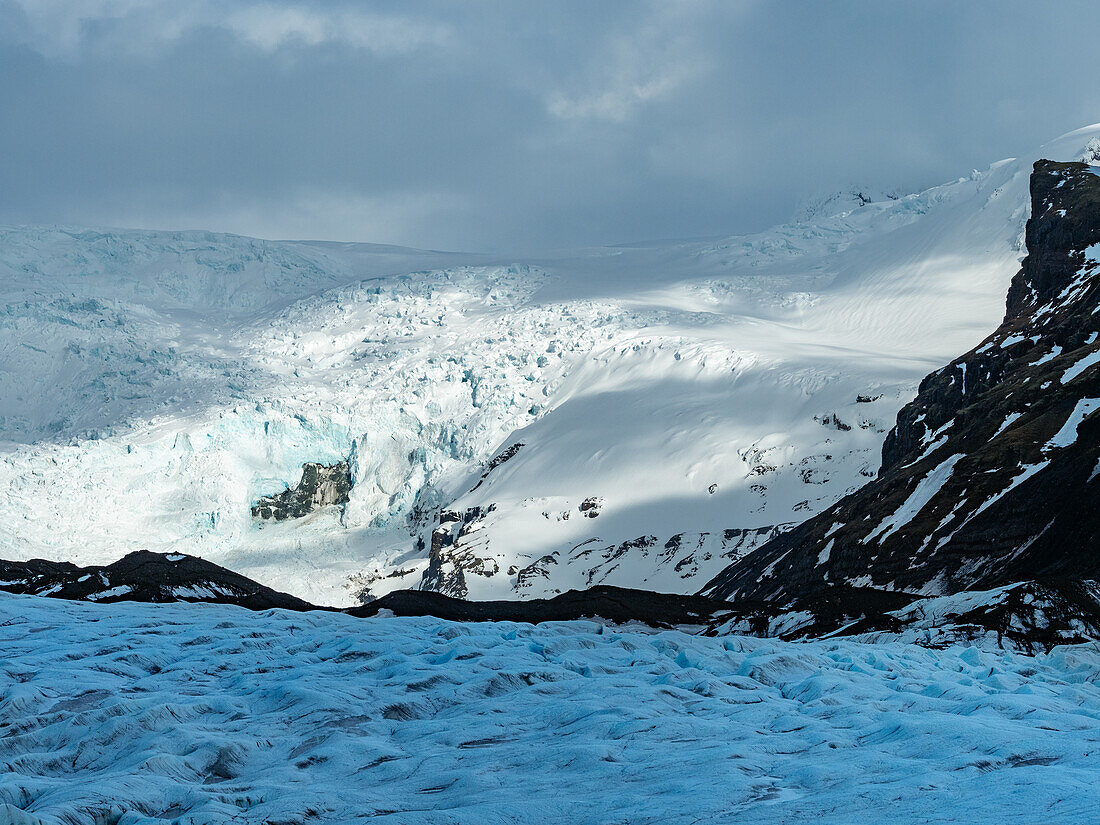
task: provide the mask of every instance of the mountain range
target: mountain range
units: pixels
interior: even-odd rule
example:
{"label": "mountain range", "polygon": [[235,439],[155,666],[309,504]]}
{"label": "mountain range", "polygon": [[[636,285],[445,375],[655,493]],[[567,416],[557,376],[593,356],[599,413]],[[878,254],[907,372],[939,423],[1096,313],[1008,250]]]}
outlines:
{"label": "mountain range", "polygon": [[223,573],[202,575],[251,606],[371,605],[392,591],[422,590],[461,600],[533,600],[595,587],[692,594],[740,606],[757,628],[786,615],[787,628],[897,630],[905,605],[982,590],[981,604],[1002,604],[1011,588],[1039,589],[1060,605],[1091,603],[1100,432],[1091,414],[1100,402],[1094,273],[1100,256],[1100,127],[1089,127],[948,184],[908,197],[827,199],[794,222],[758,235],[501,257],[353,244],[262,241],[225,235],[21,227],[2,230],[0,268],[0,555],[39,565],[7,570],[8,589],[85,598],[124,586],[132,598],[160,601],[202,585],[173,578],[144,595],[138,580],[114,584],[120,560],[201,556]]}

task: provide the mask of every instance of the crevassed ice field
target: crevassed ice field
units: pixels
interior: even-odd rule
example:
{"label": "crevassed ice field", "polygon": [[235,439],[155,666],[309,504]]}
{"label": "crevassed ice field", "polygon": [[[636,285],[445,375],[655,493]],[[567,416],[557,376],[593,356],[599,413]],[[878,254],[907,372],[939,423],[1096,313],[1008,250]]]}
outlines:
{"label": "crevassed ice field", "polygon": [[[1019,266],[1031,158],[1005,162],[923,193],[856,207],[835,204],[758,235],[692,242],[585,249],[535,257],[446,254],[354,244],[272,242],[215,234],[12,228],[0,232],[0,553],[102,564],[139,549],[197,554],[315,603],[342,605],[420,583],[429,559],[424,547],[439,509],[493,508],[479,524],[476,573],[465,577],[470,598],[524,598],[602,583],[693,593],[741,552],[830,505],[875,475],[883,437],[923,376],[980,341],[1000,320],[1009,279]],[[298,482],[302,463],[349,461],[354,482],[349,503],[283,523],[256,524],[249,503]],[[1074,134],[1035,151],[1054,158],[1078,153],[1095,129]],[[478,483],[491,456],[519,442],[521,451]],[[601,500],[599,519],[578,518],[578,505],[589,496]],[[719,546],[727,529],[741,536],[737,548]]]}
{"label": "crevassed ice field", "polygon": [[1079,823],[1095,821],[1100,794],[1095,783],[1100,736],[1100,646],[1081,646],[1034,657],[962,647],[937,651],[906,644],[868,644],[847,640],[800,644],[745,637],[710,638],[581,622],[532,625],[269,612],[258,614],[226,606],[56,603],[30,597],[0,596],[0,674],[0,821],[23,823],[528,823],[727,823],[852,822]]}

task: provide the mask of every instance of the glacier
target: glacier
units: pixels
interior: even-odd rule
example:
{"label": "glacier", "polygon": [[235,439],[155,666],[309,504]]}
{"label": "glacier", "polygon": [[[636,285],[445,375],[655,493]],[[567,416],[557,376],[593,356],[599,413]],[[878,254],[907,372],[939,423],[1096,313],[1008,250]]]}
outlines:
{"label": "glacier", "polygon": [[1034,656],[956,646],[937,651],[902,643],[867,644],[854,640],[796,643],[740,636],[711,637],[586,621],[534,625],[389,618],[358,619],[335,613],[250,612],[236,606],[78,603],[0,594],[0,766],[0,820],[20,825],[198,823],[648,823],[925,822],[948,823],[1078,823],[1091,820],[1100,797],[1095,784],[1100,736],[1100,648],[1093,642]]}
{"label": "glacier", "polygon": [[[421,587],[429,570],[455,594],[477,599],[543,596],[600,583],[689,593],[768,537],[826,508],[876,474],[882,439],[923,375],[979,342],[998,322],[1008,281],[1019,264],[1030,158],[1002,162],[921,194],[812,210],[798,220],[754,236],[508,255],[433,252],[365,244],[269,241],[203,232],[146,232],[56,227],[11,227],[0,230],[0,556],[102,564],[139,549],[196,554],[317,604],[350,605],[401,587]],[[302,464],[348,462],[354,483],[348,503],[277,524],[255,521],[249,505],[298,482]],[[1035,156],[1075,157],[1100,128],[1090,126],[1036,150]],[[433,537],[445,512],[457,513],[445,552],[432,556]]]}

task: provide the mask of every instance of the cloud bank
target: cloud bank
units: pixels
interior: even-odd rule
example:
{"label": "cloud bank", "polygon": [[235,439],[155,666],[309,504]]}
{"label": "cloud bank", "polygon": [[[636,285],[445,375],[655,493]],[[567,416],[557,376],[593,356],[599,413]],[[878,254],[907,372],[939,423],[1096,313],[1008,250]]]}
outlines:
{"label": "cloud bank", "polygon": [[1096,4],[809,2],[575,2],[497,3],[179,0],[0,0],[0,222],[215,229],[269,237],[310,237],[470,249],[513,250],[748,232],[786,219],[802,198],[857,182],[882,189],[917,190],[1028,149],[1063,131],[1100,119],[1100,89],[1086,81],[1100,66],[1090,35],[1100,21]]}

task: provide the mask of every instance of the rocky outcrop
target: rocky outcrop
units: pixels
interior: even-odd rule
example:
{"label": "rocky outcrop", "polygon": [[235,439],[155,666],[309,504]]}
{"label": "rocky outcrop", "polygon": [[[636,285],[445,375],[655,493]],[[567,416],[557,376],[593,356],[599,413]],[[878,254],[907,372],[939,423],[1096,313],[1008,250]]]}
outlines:
{"label": "rocky outcrop", "polygon": [[1100,176],[1086,164],[1038,161],[1031,177],[1032,213],[1026,227],[1027,255],[1009,290],[1004,323],[979,346],[923,380],[915,400],[902,410],[884,445],[879,477],[832,507],[723,571],[702,590],[721,598],[793,599],[835,584],[859,584],[915,593],[941,594],[1053,577],[1091,579],[1100,576],[1100,414],[1100,276]]}
{"label": "rocky outcrop", "polygon": [[200,558],[182,554],[162,554],[138,550],[109,565],[81,567],[68,563],[36,559],[24,562],[0,561],[0,590],[13,593],[110,604],[119,601],[160,602],[207,602],[233,604],[255,610],[278,608],[294,610],[317,609],[305,601],[261,585],[250,579]]}
{"label": "rocky outcrop", "polygon": [[791,598],[785,606],[775,602],[737,601],[726,614],[718,614],[705,633],[715,635],[739,633],[796,641],[846,636],[870,642],[902,642],[937,648],[964,645],[1029,653],[1047,652],[1059,645],[1092,643],[1100,638],[1100,585],[1095,581],[1056,579],[1021,582],[1001,588],[965,591],[947,596],[914,599],[909,593],[843,585],[829,586],[812,594]]}
{"label": "rocky outcrop", "polygon": [[299,518],[319,508],[331,505],[342,505],[348,503],[352,482],[349,466],[345,460],[331,465],[309,463],[303,464],[301,480],[296,486],[274,495],[262,497],[251,507],[252,517],[262,519],[284,520],[290,518]]}
{"label": "rocky outcrop", "polygon": [[489,461],[479,479],[474,486],[469,492],[473,492],[480,488],[491,472],[514,457],[525,445],[520,441],[509,446],[502,450]]}
{"label": "rocky outcrop", "polygon": [[572,590],[550,599],[533,599],[521,601],[470,601],[452,598],[439,593],[420,591],[395,591],[364,606],[348,609],[349,614],[362,617],[378,615],[417,616],[428,615],[452,621],[503,621],[524,622],[567,621],[588,618],[597,618],[616,623],[637,621],[656,627],[668,627],[680,625],[706,625],[727,612],[731,606],[721,601],[707,598],[603,586],[580,591]]}
{"label": "rocky outcrop", "polygon": [[599,497],[588,497],[580,503],[579,510],[583,516],[590,518],[595,518],[599,516],[603,503],[603,499]]}
{"label": "rocky outcrop", "polygon": [[[674,627],[708,635],[747,634],[793,641],[852,635],[871,641],[906,641],[931,647],[963,643],[1031,652],[1046,651],[1057,645],[1100,640],[1100,586],[1094,581],[1051,580],[1022,583],[989,591],[973,591],[945,597],[918,599],[909,594],[872,588],[838,585],[783,602],[739,599],[735,604],[717,599],[606,586],[572,590],[549,599],[480,602],[453,598],[433,591],[397,590],[365,605],[343,611],[355,617],[430,616],[453,621],[505,621],[533,623],[590,619],[614,623],[639,622],[657,628]],[[0,563],[0,590],[12,593],[94,602],[108,607],[117,602],[209,602],[236,605],[250,609],[329,610],[273,590],[202,559],[181,554],[162,554],[140,551],[107,566],[82,568],[71,564],[38,560]]]}
{"label": "rocky outcrop", "polygon": [[[552,579],[555,566],[562,565],[577,572],[587,587],[602,584],[620,568],[641,567],[651,571],[652,580],[648,577],[643,581],[646,585],[680,589],[681,583],[697,577],[701,570],[744,557],[765,542],[790,528],[790,523],[757,528],[729,529],[716,533],[678,533],[664,540],[652,535],[641,536],[618,543],[604,543],[597,537],[590,538],[566,551],[553,551],[512,572],[516,577],[514,591],[521,594]],[[590,508],[585,513],[599,512]]]}
{"label": "rocky outcrop", "polygon": [[787,604],[749,600],[732,603],[710,598],[605,586],[569,591],[552,598],[517,601],[469,601],[424,591],[395,591],[364,606],[345,611],[354,616],[429,616],[452,621],[504,621],[533,623],[593,619],[616,623],[639,622],[655,627],[677,627],[708,635],[744,634],[795,641],[845,636],[880,642],[904,641],[930,647],[967,644],[1032,653],[1046,652],[1059,645],[1092,642],[1100,638],[1100,585],[1093,581],[1048,580],[1023,582],[1003,588],[921,599],[905,593],[837,584],[807,596],[796,597]]}
{"label": "rocky outcrop", "polygon": [[963,644],[1008,649],[1029,653],[1047,652],[1056,646],[1092,642],[1100,638],[1100,584],[1090,580],[1054,579],[1022,582],[988,591],[967,591],[949,596],[917,600],[891,615],[899,622],[896,626],[871,632],[865,637],[869,641],[902,641],[933,647],[944,647]]}
{"label": "rocky outcrop", "polygon": [[489,553],[488,540],[482,532],[484,517],[495,510],[495,504],[484,508],[477,505],[462,512],[447,510],[440,513],[439,524],[432,532],[428,566],[423,576],[420,589],[435,591],[454,598],[464,598],[468,595],[467,574],[490,577],[500,572],[497,562]]}
{"label": "rocky outcrop", "polygon": [[[582,586],[589,587],[605,584],[618,572],[638,567],[651,571],[647,577],[637,576],[642,586],[679,590],[684,582],[697,577],[701,570],[715,570],[725,563],[742,557],[792,525],[786,524],[744,529],[730,529],[714,533],[680,533],[666,539],[649,534],[618,542],[605,542],[596,535],[574,546],[548,552],[524,565],[502,566],[500,554],[491,548],[489,524],[497,508],[494,504],[442,511],[431,534],[428,563],[418,589],[437,592],[456,598],[467,598],[471,591],[471,577],[509,577],[512,592],[521,597],[543,592],[563,569],[576,574],[570,577]],[[594,496],[583,499],[576,508],[562,513],[561,517],[568,518],[570,513],[594,519],[600,515],[602,499]],[[563,588],[550,589],[550,595],[560,593]]]}

